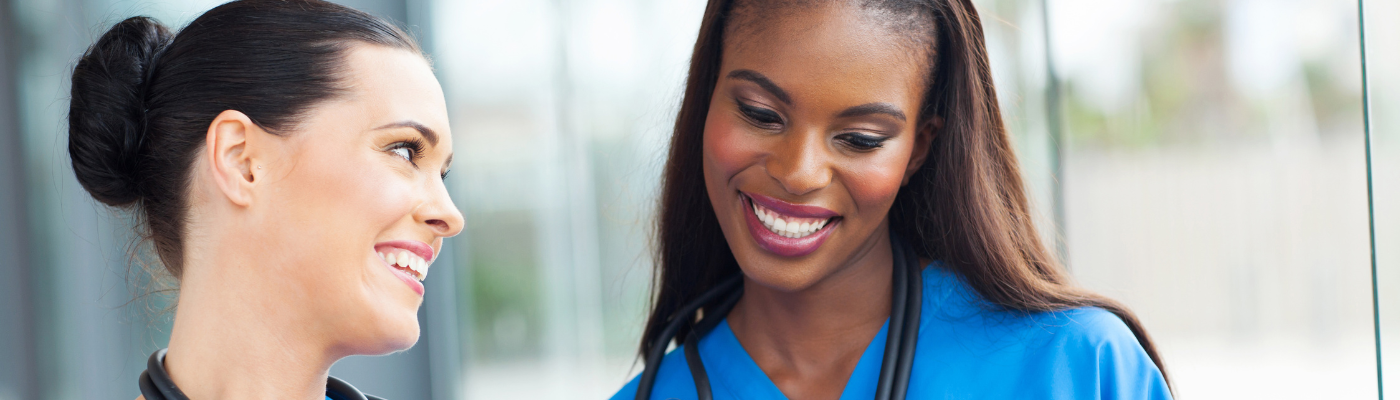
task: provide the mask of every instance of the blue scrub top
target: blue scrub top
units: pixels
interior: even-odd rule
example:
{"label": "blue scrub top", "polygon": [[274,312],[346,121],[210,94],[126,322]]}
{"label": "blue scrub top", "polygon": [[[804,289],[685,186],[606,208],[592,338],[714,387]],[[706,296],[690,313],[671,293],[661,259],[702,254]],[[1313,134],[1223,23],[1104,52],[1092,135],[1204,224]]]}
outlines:
{"label": "blue scrub top", "polygon": [[[908,391],[908,399],[1171,399],[1171,395],[1161,373],[1122,320],[1104,309],[1088,307],[1054,312],[1031,313],[995,310],[958,276],[935,262],[923,270],[924,289],[918,341]],[[699,350],[716,399],[787,399],[742,347],[725,320],[699,341]],[[887,321],[862,355],[841,396],[841,400],[873,399],[889,326]],[[651,399],[697,399],[695,387],[682,348],[675,348],[663,358]],[[640,375],[613,396],[613,400],[634,400]]]}

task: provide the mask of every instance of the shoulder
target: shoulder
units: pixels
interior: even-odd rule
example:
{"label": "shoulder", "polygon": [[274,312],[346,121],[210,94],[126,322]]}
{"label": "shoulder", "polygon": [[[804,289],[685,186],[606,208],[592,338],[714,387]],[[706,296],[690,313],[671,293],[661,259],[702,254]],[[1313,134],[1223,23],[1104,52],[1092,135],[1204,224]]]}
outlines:
{"label": "shoulder", "polygon": [[1031,317],[1037,325],[1047,333],[1058,337],[1055,341],[1067,346],[1079,347],[1087,349],[1100,349],[1106,347],[1141,347],[1136,337],[1125,323],[1116,315],[1104,309],[1096,307],[1083,307],[1072,309],[1039,313]]}
{"label": "shoulder", "polygon": [[1107,310],[1096,307],[1085,307],[1039,312],[1008,310],[990,303],[956,273],[943,267],[940,263],[934,262],[924,270],[924,277],[922,329],[956,331],[959,337],[970,337],[974,342],[985,341],[987,345],[998,347],[1015,343],[1030,347],[1050,346],[1062,351],[1077,349],[1091,349],[1103,346],[1138,346],[1136,337],[1122,320]]}
{"label": "shoulder", "polygon": [[[1008,310],[990,305],[953,272],[940,268],[936,264],[925,273],[926,316],[922,318],[918,354],[931,360],[916,360],[916,374],[921,363],[928,364],[927,378],[948,387],[958,387],[952,392],[983,393],[991,388],[1005,388],[1003,396],[989,394],[990,398],[1086,398],[1109,399],[1124,398],[1165,399],[1171,396],[1161,372],[1124,321],[1110,311],[1095,306],[1040,312]],[[944,381],[942,375],[951,375],[944,369],[933,365],[963,365],[964,373],[954,373]]]}
{"label": "shoulder", "polygon": [[1116,314],[1094,306],[1061,311],[1053,320],[1060,323],[1057,333],[1060,338],[1048,342],[1062,344],[1049,350],[1063,354],[1067,365],[1080,365],[1082,370],[1073,374],[1081,387],[1090,386],[1100,394],[1100,398],[1135,398],[1168,399],[1172,397],[1162,372],[1127,325]]}
{"label": "shoulder", "polygon": [[[688,399],[696,397],[694,383],[684,356],[683,345],[678,347],[667,353],[661,362],[653,388],[651,398],[656,399]],[[610,398],[610,400],[635,400],[642,371],[639,371],[632,379]]]}

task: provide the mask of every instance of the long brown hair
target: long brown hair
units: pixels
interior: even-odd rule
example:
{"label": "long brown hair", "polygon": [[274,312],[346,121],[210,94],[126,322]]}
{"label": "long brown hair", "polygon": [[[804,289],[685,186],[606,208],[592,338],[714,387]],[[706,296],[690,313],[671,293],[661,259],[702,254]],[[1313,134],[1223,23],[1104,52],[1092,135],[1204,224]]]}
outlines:
{"label": "long brown hair", "polygon": [[[920,257],[937,260],[960,276],[987,301],[1003,309],[1030,312],[1051,311],[1082,307],[1099,307],[1119,316],[1166,378],[1166,371],[1153,342],[1135,315],[1120,303],[1075,286],[1057,258],[1043,244],[1034,225],[1014,151],[1002,121],[986,51],[980,19],[970,0],[882,0],[877,7],[907,13],[919,13],[931,29],[930,78],[919,120],[941,117],[945,123],[932,141],[927,160],[899,192],[890,212],[891,228],[913,246]],[[656,261],[660,271],[654,283],[655,295],[639,352],[645,356],[676,312],[707,290],[741,272],[724,237],[706,191],[702,168],[702,137],[711,98],[717,82],[727,21],[731,18],[732,0],[709,0],[693,52],[686,89],[673,134],[663,178],[658,219]],[[680,344],[690,332],[691,323],[680,329],[675,341]]]}

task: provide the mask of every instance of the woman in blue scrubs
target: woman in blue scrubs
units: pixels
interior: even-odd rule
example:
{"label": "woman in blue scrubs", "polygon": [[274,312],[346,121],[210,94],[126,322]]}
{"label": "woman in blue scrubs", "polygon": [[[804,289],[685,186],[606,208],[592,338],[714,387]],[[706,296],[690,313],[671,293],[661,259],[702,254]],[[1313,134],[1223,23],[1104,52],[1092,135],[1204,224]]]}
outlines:
{"label": "woman in blue scrubs", "polygon": [[[656,292],[640,350],[649,367],[615,395],[613,399],[775,399],[966,398],[989,399],[1166,399],[1172,397],[1163,365],[1146,330],[1126,306],[1076,286],[1037,233],[1013,151],[998,109],[979,18],[970,0],[767,1],[757,0],[711,0],[705,11],[665,171],[659,219]],[[677,348],[661,358],[673,335]]]}

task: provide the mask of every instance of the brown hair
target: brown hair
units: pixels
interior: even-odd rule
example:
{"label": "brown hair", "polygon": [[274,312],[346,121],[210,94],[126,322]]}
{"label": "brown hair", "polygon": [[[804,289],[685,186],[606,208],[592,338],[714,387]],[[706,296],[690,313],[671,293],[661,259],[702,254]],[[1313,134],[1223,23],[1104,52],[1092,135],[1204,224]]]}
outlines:
{"label": "brown hair", "polygon": [[[941,116],[946,123],[932,141],[927,160],[898,194],[890,212],[891,229],[909,241],[920,257],[937,260],[960,276],[987,301],[1008,311],[1039,312],[1093,306],[1112,312],[1124,322],[1165,377],[1167,372],[1151,339],[1135,315],[1123,304],[1073,285],[1066,270],[1042,242],[1035,227],[1016,158],[1000,114],[979,17],[970,0],[879,0],[864,2],[863,6],[904,15],[917,14],[926,24],[932,49],[929,81],[919,120]],[[732,17],[732,0],[709,0],[693,52],[686,89],[675,126],[663,177],[657,232],[655,295],[639,353],[646,355],[667,324],[683,306],[711,288],[741,272],[722,233],[706,191],[702,168],[702,137],[711,98],[717,82],[727,21]],[[694,324],[683,325],[674,340],[682,344]]]}

